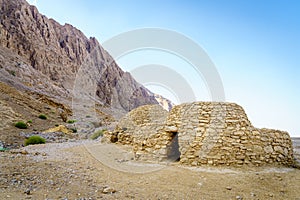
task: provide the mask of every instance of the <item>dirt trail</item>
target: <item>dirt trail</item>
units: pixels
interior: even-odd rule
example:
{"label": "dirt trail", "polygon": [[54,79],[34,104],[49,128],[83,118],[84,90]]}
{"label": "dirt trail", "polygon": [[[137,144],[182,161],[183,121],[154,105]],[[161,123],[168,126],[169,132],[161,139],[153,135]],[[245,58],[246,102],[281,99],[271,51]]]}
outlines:
{"label": "dirt trail", "polygon": [[[15,153],[1,152],[0,157],[0,199],[124,199],[277,199],[300,199],[300,170],[289,168],[210,168],[206,167],[196,168],[181,167],[176,165],[154,165],[137,163],[131,159],[131,154],[126,153],[121,149],[107,145],[103,145],[93,141],[78,141],[80,142],[57,143],[42,145],[28,146]],[[156,170],[151,172],[141,173],[145,169]],[[23,192],[30,190],[30,195]],[[124,172],[124,168],[132,172]],[[122,170],[117,170],[119,166]],[[157,170],[157,166],[162,168]],[[132,173],[134,171],[140,173]]]}
{"label": "dirt trail", "polygon": [[166,165],[157,164],[145,163],[134,161],[134,156],[132,152],[128,151],[127,152],[123,146],[123,148],[120,146],[112,144],[95,144],[93,145],[85,145],[87,151],[97,160],[104,165],[118,171],[132,173],[148,173],[163,169]]}

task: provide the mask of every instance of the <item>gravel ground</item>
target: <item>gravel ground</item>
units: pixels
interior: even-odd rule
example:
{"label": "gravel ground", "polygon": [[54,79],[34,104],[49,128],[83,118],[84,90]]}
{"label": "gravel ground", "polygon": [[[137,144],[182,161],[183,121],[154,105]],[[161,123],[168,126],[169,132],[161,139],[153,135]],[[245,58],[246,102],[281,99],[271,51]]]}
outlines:
{"label": "gravel ground", "polygon": [[49,160],[50,161],[63,161],[72,157],[73,154],[67,150],[71,148],[80,146],[96,144],[100,143],[92,140],[80,140],[78,141],[67,142],[61,143],[52,143],[37,145],[32,145],[24,147],[19,150],[23,151],[27,151],[28,152],[28,156],[36,162]]}
{"label": "gravel ground", "polygon": [[[119,157],[124,151],[104,147],[97,141],[81,141],[62,143],[52,143],[41,145],[28,146],[9,152],[0,152],[0,199],[99,199],[277,199],[291,199],[300,200],[300,169],[279,167],[251,168],[237,168],[205,167],[193,168],[174,165],[164,165],[161,169],[139,174],[136,166],[148,169],[149,165],[135,162],[128,157],[123,159]],[[111,167],[111,163],[116,163],[120,166],[132,167],[130,171],[124,171]],[[114,154],[109,154],[116,151],[120,153]]]}
{"label": "gravel ground", "polygon": [[298,162],[300,163],[300,138],[292,138],[293,145],[294,149],[294,155]]}

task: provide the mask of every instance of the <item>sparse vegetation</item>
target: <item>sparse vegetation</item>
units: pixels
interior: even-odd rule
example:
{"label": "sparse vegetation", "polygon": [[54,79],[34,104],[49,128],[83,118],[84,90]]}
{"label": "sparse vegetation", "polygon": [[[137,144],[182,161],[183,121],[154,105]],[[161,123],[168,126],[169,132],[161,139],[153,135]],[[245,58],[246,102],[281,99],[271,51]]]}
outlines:
{"label": "sparse vegetation", "polygon": [[35,136],[32,136],[25,140],[25,146],[37,144],[45,144],[46,140],[43,138],[37,135],[33,135]]}
{"label": "sparse vegetation", "polygon": [[99,130],[93,133],[94,134],[90,137],[93,141],[94,140],[100,137],[100,136],[104,136],[103,135],[106,130],[105,129],[103,130]]}
{"label": "sparse vegetation", "polygon": [[16,127],[20,129],[27,129],[27,127],[28,127],[26,123],[22,121],[20,121],[16,123],[15,126]]}
{"label": "sparse vegetation", "polygon": [[11,71],[8,72],[13,76],[16,76],[16,72],[11,70]]}
{"label": "sparse vegetation", "polygon": [[44,120],[48,119],[47,118],[47,116],[43,114],[41,114],[37,117]]}
{"label": "sparse vegetation", "polygon": [[8,148],[0,147],[0,152],[3,152],[9,150]]}
{"label": "sparse vegetation", "polygon": [[77,133],[77,128],[71,128],[70,131],[71,129],[73,133]]}
{"label": "sparse vegetation", "polygon": [[72,124],[76,122],[78,120],[68,120],[67,123]]}

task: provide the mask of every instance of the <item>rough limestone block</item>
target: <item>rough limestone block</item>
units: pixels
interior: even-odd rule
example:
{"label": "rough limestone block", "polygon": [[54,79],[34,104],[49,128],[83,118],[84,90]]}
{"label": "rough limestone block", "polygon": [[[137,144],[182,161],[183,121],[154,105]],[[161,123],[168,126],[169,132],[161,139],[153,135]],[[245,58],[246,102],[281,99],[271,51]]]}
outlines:
{"label": "rough limestone block", "polygon": [[[118,127],[126,127],[126,130],[118,135],[121,144],[131,142],[135,149],[139,149],[139,157],[147,158],[156,161],[168,158],[168,152],[176,151],[180,151],[180,163],[194,166],[207,164],[212,165],[230,165],[234,166],[247,165],[260,165],[273,163],[285,165],[289,165],[293,164],[293,150],[291,140],[288,133],[276,130],[266,129],[258,129],[252,126],[245,113],[243,108],[233,103],[207,102],[196,102],[192,103],[187,103],[176,106],[169,113],[156,106],[150,105],[140,107],[132,111],[119,121]],[[143,148],[135,148],[142,147],[143,143]]]}

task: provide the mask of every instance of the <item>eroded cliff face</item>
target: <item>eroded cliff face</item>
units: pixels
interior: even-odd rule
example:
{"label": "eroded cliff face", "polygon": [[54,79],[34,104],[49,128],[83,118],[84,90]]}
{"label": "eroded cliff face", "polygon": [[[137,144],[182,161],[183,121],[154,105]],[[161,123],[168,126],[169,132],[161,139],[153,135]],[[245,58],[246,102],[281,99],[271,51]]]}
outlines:
{"label": "eroded cliff face", "polygon": [[[158,104],[153,94],[134,80],[130,74],[122,71],[112,58],[101,46],[95,38],[88,38],[79,30],[69,24],[61,25],[54,20],[40,14],[36,7],[30,5],[24,0],[0,0],[0,21],[0,47],[2,52],[1,63],[1,67],[8,71],[12,72],[12,76],[1,76],[1,81],[11,84],[13,82],[20,87],[44,94],[65,101],[70,105],[73,94],[74,84],[79,72],[80,68],[92,63],[96,72],[89,71],[93,80],[94,85],[88,87],[95,87],[95,100],[105,107],[110,107],[121,110],[125,112],[144,104]],[[89,80],[81,80],[83,85],[89,85]],[[10,56],[10,60],[8,60],[6,54]]]}
{"label": "eroded cliff face", "polygon": [[49,75],[52,80],[56,80],[60,78],[59,75],[75,73],[92,48],[99,44],[97,42],[94,38],[87,39],[84,34],[69,24],[62,26],[57,22],[42,15],[38,11],[35,7],[30,5],[24,0],[13,0],[11,1],[1,0],[1,36],[0,41],[1,46],[8,48],[25,58],[30,62],[31,66],[45,74]]}

